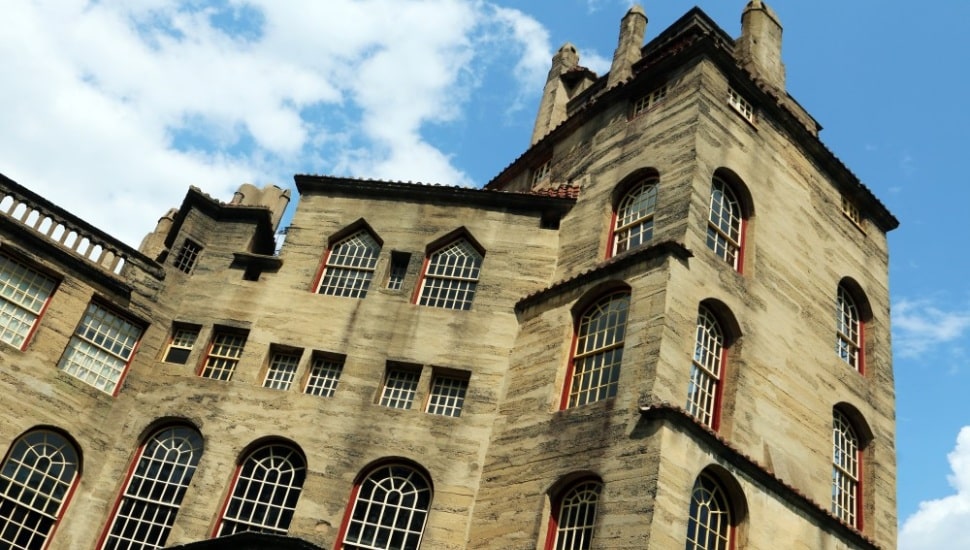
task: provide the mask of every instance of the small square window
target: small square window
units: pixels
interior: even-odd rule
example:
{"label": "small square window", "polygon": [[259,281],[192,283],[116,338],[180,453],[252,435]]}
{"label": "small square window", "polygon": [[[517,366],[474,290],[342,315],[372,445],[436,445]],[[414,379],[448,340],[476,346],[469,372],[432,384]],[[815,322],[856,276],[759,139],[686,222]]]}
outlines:
{"label": "small square window", "polygon": [[841,201],[842,211],[855,225],[862,227],[862,217],[861,212],[856,203],[846,196],[844,194]]}
{"label": "small square window", "polygon": [[754,123],[754,110],[751,104],[743,98],[735,90],[731,89],[729,91],[729,104],[747,120],[752,123]]}
{"label": "small square window", "polygon": [[433,414],[455,417],[460,416],[463,406],[468,385],[468,379],[451,375],[436,375],[433,380],[430,394],[427,405],[426,412]]}
{"label": "small square window", "polygon": [[246,335],[235,332],[231,332],[223,330],[217,330],[214,334],[207,354],[203,362],[203,366],[200,373],[202,377],[226,381],[231,380],[232,376],[242,354],[246,339]]}
{"label": "small square window", "polygon": [[404,366],[388,366],[382,391],[380,405],[391,408],[410,409],[415,396],[420,376],[420,370]]}
{"label": "small square window", "polygon": [[545,180],[549,177],[550,173],[550,168],[551,162],[547,161],[535,167],[532,172],[532,182],[533,186]]}
{"label": "small square window", "polygon": [[634,101],[632,109],[632,117],[635,117],[649,110],[664,100],[667,94],[667,86],[664,85],[639,98]]}
{"label": "small square window", "polygon": [[304,393],[322,397],[331,397],[335,392],[342,372],[343,364],[343,360],[320,356],[315,356],[312,361],[308,378],[304,389]]}
{"label": "small square window", "polygon": [[410,254],[396,251],[392,251],[391,259],[391,263],[389,271],[387,286],[388,290],[401,290],[410,260]]}
{"label": "small square window", "polygon": [[196,261],[203,247],[192,241],[186,238],[174,261],[174,266],[181,271],[187,274],[191,273],[196,263]]}
{"label": "small square window", "polygon": [[179,326],[174,328],[172,337],[165,354],[164,362],[179,364],[185,364],[193,348],[199,333],[200,328],[196,326]]}
{"label": "small square window", "polygon": [[301,353],[296,351],[288,351],[272,350],[271,352],[269,365],[263,383],[263,387],[272,389],[283,390],[287,390],[291,387],[297,368],[300,358]]}

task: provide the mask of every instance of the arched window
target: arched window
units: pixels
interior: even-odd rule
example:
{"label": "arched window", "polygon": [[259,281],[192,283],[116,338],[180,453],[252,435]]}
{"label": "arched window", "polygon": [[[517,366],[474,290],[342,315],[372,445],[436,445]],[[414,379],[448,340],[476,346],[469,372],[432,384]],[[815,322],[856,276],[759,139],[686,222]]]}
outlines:
{"label": "arched window", "polygon": [[349,518],[345,519],[345,532],[342,536],[342,549],[394,550],[416,550],[420,544],[432,498],[432,490],[429,480],[415,468],[402,464],[386,464],[378,467],[369,473],[354,489]]}
{"label": "arched window", "polygon": [[861,372],[863,371],[863,355],[862,351],[863,335],[863,324],[859,309],[853,296],[844,285],[840,284],[837,290],[837,345],[836,350],[840,358],[852,367]]}
{"label": "arched window", "polygon": [[101,549],[147,550],[164,546],[179,509],[181,501],[194,474],[203,450],[203,439],[195,429],[185,426],[170,426],[157,431],[149,437],[140,450],[128,478],[123,494],[116,507],[105,534]]}
{"label": "arched window", "polygon": [[708,307],[700,306],[696,327],[694,351],[691,369],[686,410],[704,424],[713,429],[717,429],[722,374],[726,351],[724,332],[720,324]]}
{"label": "arched window", "polygon": [[604,297],[585,310],[577,322],[575,345],[568,375],[565,384],[564,408],[577,406],[614,397],[617,391],[630,298],[630,291],[621,291]]}
{"label": "arched window", "polygon": [[707,246],[736,270],[741,271],[741,262],[743,239],[743,217],[742,206],[737,197],[736,193],[726,181],[720,177],[714,176],[710,196],[710,205],[709,220],[707,232]]}
{"label": "arched window", "polygon": [[245,531],[285,535],[288,529],[306,477],[306,466],[302,453],[287,444],[269,444],[254,450],[243,461],[238,470],[231,494],[215,536],[222,536]]}
{"label": "arched window", "polygon": [[420,292],[419,304],[434,307],[449,309],[466,310],[470,309],[477,287],[483,256],[467,239],[460,238],[440,248],[431,254],[427,262]]}
{"label": "arched window", "polygon": [[317,292],[321,294],[354,298],[364,298],[366,294],[373,276],[381,246],[377,241],[365,228],[335,243],[328,252]]}
{"label": "arched window", "polygon": [[686,550],[730,550],[733,536],[733,520],[726,492],[719,482],[712,476],[706,472],[702,472],[696,480],[692,490],[687,532]]}
{"label": "arched window", "polygon": [[861,527],[860,486],[861,458],[859,437],[846,415],[838,410],[833,411],[833,427],[832,512],[846,523],[855,527]]}
{"label": "arched window", "polygon": [[622,198],[617,205],[613,233],[612,254],[616,255],[640,246],[651,239],[654,225],[654,214],[657,198],[657,181],[656,177],[650,177],[633,186]]}
{"label": "arched window", "polygon": [[546,546],[547,550],[584,550],[591,547],[598,500],[602,489],[602,483],[596,479],[585,479],[567,487],[553,504],[552,512]]}
{"label": "arched window", "polygon": [[14,442],[0,469],[0,547],[19,550],[40,550],[46,547],[49,538],[63,513],[65,504],[77,483],[80,467],[78,450],[65,437],[56,432],[45,429],[38,429],[27,432]]}

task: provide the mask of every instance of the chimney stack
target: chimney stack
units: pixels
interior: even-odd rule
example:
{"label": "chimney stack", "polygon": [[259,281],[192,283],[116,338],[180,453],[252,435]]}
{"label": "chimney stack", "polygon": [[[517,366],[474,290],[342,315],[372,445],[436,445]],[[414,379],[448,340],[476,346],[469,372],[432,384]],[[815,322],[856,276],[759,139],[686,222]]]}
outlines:
{"label": "chimney stack", "polygon": [[564,74],[578,67],[579,57],[577,50],[571,43],[565,43],[552,58],[552,63],[543,92],[535,124],[531,142],[533,145],[566,119],[566,108],[571,94],[562,78]]}
{"label": "chimney stack", "polygon": [[785,91],[785,68],[781,60],[782,27],[776,13],[761,0],[751,0],[743,10],[741,36],[736,43],[736,55],[743,66],[760,79],[780,91]]}
{"label": "chimney stack", "polygon": [[641,51],[648,21],[644,10],[639,5],[635,5],[626,13],[621,22],[618,44],[614,54],[608,78],[607,88],[612,87],[632,77],[632,66],[640,59]]}

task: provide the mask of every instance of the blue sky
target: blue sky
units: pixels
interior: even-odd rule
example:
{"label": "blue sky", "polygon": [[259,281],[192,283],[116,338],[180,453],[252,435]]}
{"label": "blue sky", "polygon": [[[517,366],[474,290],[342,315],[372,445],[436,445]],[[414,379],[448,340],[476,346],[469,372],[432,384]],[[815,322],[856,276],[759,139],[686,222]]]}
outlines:
{"label": "blue sky", "polygon": [[[0,36],[0,171],[135,246],[165,210],[178,204],[190,184],[226,200],[241,182],[291,184],[293,173],[315,173],[467,185],[483,185],[528,146],[538,99],[553,51],[568,40],[580,49],[582,64],[603,74],[615,47],[619,20],[631,3],[617,0],[344,0],[275,2],[271,0],[61,0],[46,2],[8,0],[4,6],[5,31]],[[822,140],[862,179],[902,222],[890,236],[898,435],[900,548],[970,548],[962,524],[970,519],[970,426],[966,403],[970,379],[965,342],[970,334],[970,289],[965,283],[970,261],[960,228],[970,196],[963,165],[970,127],[967,102],[970,2],[936,2],[930,8],[899,0],[775,0],[772,4],[785,28],[783,53],[789,92],[823,124]],[[660,0],[646,3],[648,40],[697,3],[731,35],[737,36],[744,0]]]}

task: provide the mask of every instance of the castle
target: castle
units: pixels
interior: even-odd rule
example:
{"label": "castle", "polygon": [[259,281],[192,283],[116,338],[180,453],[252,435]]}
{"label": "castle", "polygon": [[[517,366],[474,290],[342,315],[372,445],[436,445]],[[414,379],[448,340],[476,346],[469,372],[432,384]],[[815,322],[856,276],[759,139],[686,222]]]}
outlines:
{"label": "castle", "polygon": [[573,46],[566,44],[554,55],[529,148],[481,189],[304,175],[294,177],[300,200],[281,251],[273,238],[291,196],[285,189],[245,185],[226,203],[192,188],[135,250],[8,178],[0,177],[0,432],[0,547],[23,549],[261,548],[476,549],[682,548],[693,549],[888,549],[896,547],[894,394],[890,339],[887,233],[898,221],[819,139],[819,124],[786,92],[779,17],[760,0],[751,0],[743,10],[741,36],[734,40],[696,7],[644,45],[648,17],[636,6],[624,16],[610,72],[602,77],[583,67]]}

